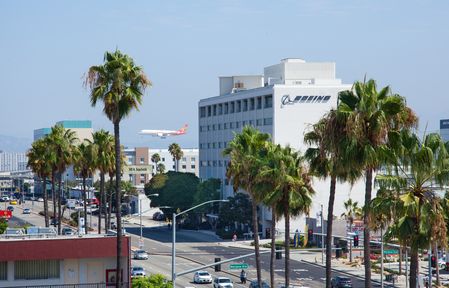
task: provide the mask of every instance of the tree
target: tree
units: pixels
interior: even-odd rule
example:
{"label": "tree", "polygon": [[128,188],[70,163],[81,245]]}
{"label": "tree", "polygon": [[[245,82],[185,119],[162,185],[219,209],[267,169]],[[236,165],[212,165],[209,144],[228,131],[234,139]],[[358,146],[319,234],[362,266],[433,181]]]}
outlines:
{"label": "tree", "polygon": [[27,152],[28,161],[27,166],[31,168],[32,171],[38,175],[42,182],[42,190],[44,202],[44,213],[45,223],[46,227],[49,227],[48,202],[48,196],[46,184],[47,180],[51,173],[51,167],[48,160],[48,151],[46,141],[44,137],[33,142],[31,149]]}
{"label": "tree", "polygon": [[[121,120],[130,114],[133,109],[137,109],[141,104],[145,88],[151,85],[151,82],[148,80],[141,67],[136,66],[132,58],[117,50],[114,52],[105,52],[103,65],[95,66],[90,67],[86,77],[85,85],[90,87],[90,98],[92,106],[96,106],[97,102],[102,101],[104,105],[103,111],[114,126],[115,148],[115,163],[116,167],[115,186],[118,192],[121,180],[121,159],[120,155],[121,151],[120,140],[120,124]],[[117,242],[117,271],[121,271],[122,267],[121,259],[122,241],[121,216],[120,208],[121,204],[119,194],[120,193],[116,193]],[[116,287],[122,284],[121,273],[117,273]]]}
{"label": "tree", "polygon": [[8,223],[4,218],[0,218],[0,234],[3,234],[6,230],[8,227]]}
{"label": "tree", "polygon": [[337,110],[337,116],[346,118],[346,130],[348,134],[357,144],[353,151],[349,150],[353,160],[353,164],[361,165],[361,170],[363,170],[365,175],[364,237],[365,288],[371,287],[371,270],[370,253],[369,204],[371,200],[372,188],[373,172],[382,164],[382,160],[385,156],[385,146],[392,131],[398,131],[403,128],[408,128],[416,125],[417,119],[413,112],[406,105],[405,99],[398,95],[391,95],[389,87],[385,87],[378,91],[374,80],[370,80],[366,82],[355,82],[351,91],[343,91],[339,93],[339,102]]}
{"label": "tree", "polygon": [[86,179],[92,176],[92,174],[95,169],[95,150],[93,146],[86,141],[78,145],[74,153],[74,171],[81,176],[82,180],[83,190],[84,216],[85,234],[88,234],[87,217],[87,208],[86,185]]}
{"label": "tree", "polygon": [[158,274],[154,274],[148,277],[143,277],[133,278],[132,281],[132,288],[173,288],[172,282],[168,281],[167,280],[164,275]]}
{"label": "tree", "polygon": [[[238,226],[244,225],[245,226],[250,226],[252,222],[252,204],[250,200],[248,195],[244,193],[237,193],[232,197],[228,197],[229,202],[224,202],[220,207],[218,221],[218,227],[223,228],[228,227],[233,229],[231,230],[240,230]],[[236,223],[241,225],[235,226]]]}
{"label": "tree", "polygon": [[168,149],[170,154],[171,154],[175,161],[175,171],[178,172],[179,172],[179,161],[183,156],[183,152],[179,145],[177,143],[174,143],[170,144]]}
{"label": "tree", "polygon": [[229,142],[229,146],[223,151],[223,155],[231,157],[226,171],[227,180],[231,180],[235,193],[240,189],[244,190],[250,195],[252,202],[252,217],[255,248],[255,254],[257,277],[258,284],[261,286],[261,274],[258,230],[257,204],[264,198],[255,187],[259,179],[259,171],[262,166],[262,160],[267,153],[269,140],[270,138],[268,134],[259,132],[258,130],[250,126],[245,126],[240,133],[235,135],[233,140]]}
{"label": "tree", "polygon": [[151,157],[151,160],[154,164],[154,171],[155,169],[157,173],[158,171],[158,162],[162,161],[161,160],[161,158],[159,154],[158,153],[154,153]]}
{"label": "tree", "polygon": [[331,288],[331,283],[332,271],[331,269],[332,247],[333,212],[336,189],[337,180],[354,182],[360,175],[360,169],[354,168],[354,163],[348,164],[348,156],[346,151],[352,151],[347,148],[352,145],[350,140],[347,135],[345,117],[338,117],[336,110],[332,110],[326,114],[316,123],[312,125],[310,131],[306,133],[304,139],[307,144],[313,146],[306,150],[305,157],[308,160],[311,172],[315,176],[322,179],[330,177],[330,182],[327,221],[326,242],[326,287]]}
{"label": "tree", "polygon": [[354,222],[354,219],[359,219],[361,218],[363,214],[362,209],[358,206],[358,202],[357,201],[353,202],[353,201],[350,197],[348,200],[343,203],[346,211],[340,215],[343,217],[348,221],[349,225],[349,231],[352,232],[352,226]]}
{"label": "tree", "polygon": [[[98,219],[98,233],[101,234],[101,216],[103,213],[104,207],[106,207],[105,200],[105,176],[114,164],[114,137],[110,135],[108,131],[102,129],[93,133],[93,142],[89,141],[96,151],[95,156],[96,154],[95,164],[96,168],[100,171],[100,182],[99,191],[100,201]],[[105,222],[105,230],[108,228]]]}
{"label": "tree", "polygon": [[157,166],[157,172],[158,174],[162,174],[165,173],[165,168],[166,170],[164,163],[158,163]]}
{"label": "tree", "polygon": [[285,285],[289,288],[290,278],[290,216],[298,216],[304,213],[308,215],[312,201],[312,197],[315,193],[311,185],[311,179],[304,165],[304,158],[298,153],[288,146],[284,147],[277,145],[273,152],[271,157],[274,164],[261,175],[272,178],[275,184],[274,189],[265,196],[264,202],[272,205],[275,210],[271,213],[284,216],[285,224],[285,237],[284,241],[285,257]]}
{"label": "tree", "polygon": [[437,243],[443,246],[447,246],[447,229],[445,219],[444,202],[434,193],[436,183],[440,187],[449,183],[449,155],[442,140],[438,134],[434,133],[425,136],[423,142],[414,134],[404,130],[399,134],[401,146],[394,150],[397,161],[386,169],[387,173],[376,177],[377,182],[380,188],[380,194],[371,201],[371,217],[382,218],[384,223],[389,224],[386,236],[388,238],[397,237],[402,245],[409,246],[411,250],[410,279],[410,287],[416,287],[416,281],[419,274],[418,250],[428,248],[431,243]]}

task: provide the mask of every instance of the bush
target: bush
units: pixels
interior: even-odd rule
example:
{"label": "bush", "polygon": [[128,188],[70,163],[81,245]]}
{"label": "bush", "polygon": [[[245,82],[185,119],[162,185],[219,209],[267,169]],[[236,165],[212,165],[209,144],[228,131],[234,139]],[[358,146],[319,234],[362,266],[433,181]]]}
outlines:
{"label": "bush", "polygon": [[163,275],[159,274],[154,274],[148,277],[143,277],[133,278],[132,281],[132,288],[173,288],[172,282],[168,281]]}
{"label": "bush", "polygon": [[1,218],[0,219],[0,234],[3,234],[4,232],[8,227],[8,223],[5,219]]}

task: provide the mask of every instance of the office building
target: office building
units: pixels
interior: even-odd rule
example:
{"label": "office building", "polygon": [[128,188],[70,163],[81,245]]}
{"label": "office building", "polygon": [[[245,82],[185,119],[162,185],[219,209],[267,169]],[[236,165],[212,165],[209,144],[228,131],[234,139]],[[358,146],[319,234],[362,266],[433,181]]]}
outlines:
{"label": "office building", "polygon": [[[339,91],[351,89],[351,85],[342,83],[340,79],[336,78],[336,64],[331,62],[309,63],[301,59],[290,59],[281,59],[281,63],[266,67],[263,75],[254,75],[219,77],[219,96],[199,100],[199,141],[200,179],[217,178],[222,180],[222,199],[232,196],[234,192],[232,187],[225,177],[225,172],[229,159],[223,157],[222,152],[233,138],[235,132],[240,132],[243,127],[247,125],[254,126],[262,132],[269,133],[274,144],[289,145],[297,150],[304,152],[307,148],[303,141],[304,134],[309,125],[315,123],[329,110],[336,107]],[[322,181],[315,179],[313,183],[316,191],[310,215],[314,215],[321,210],[321,204],[327,211],[329,181]],[[347,185],[338,185],[334,215],[339,215],[344,211],[343,202],[347,200],[351,188]],[[263,228],[270,227],[271,215],[267,209],[262,209],[261,221]],[[292,222],[292,229],[304,230],[304,219]],[[350,196],[353,200],[363,203],[363,193],[357,191]]]}
{"label": "office building", "polygon": [[6,152],[0,151],[0,172],[9,172],[22,171],[27,170],[27,163],[28,159],[26,155],[26,153],[10,152]]}

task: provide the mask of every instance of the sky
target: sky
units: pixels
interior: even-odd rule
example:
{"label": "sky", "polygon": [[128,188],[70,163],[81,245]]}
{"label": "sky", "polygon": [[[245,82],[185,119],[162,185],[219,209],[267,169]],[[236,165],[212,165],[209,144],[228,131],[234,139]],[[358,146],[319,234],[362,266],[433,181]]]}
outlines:
{"label": "sky", "polygon": [[[246,74],[262,74],[264,67],[278,63],[283,58],[302,58],[309,62],[336,61],[337,77],[348,85],[365,77],[375,79],[379,86],[390,85],[392,91],[406,97],[408,105],[418,114],[421,131],[438,131],[440,118],[449,118],[449,104],[447,84],[449,80],[449,1],[401,1],[381,0],[377,1],[357,0],[337,1],[323,0],[283,1],[212,1],[208,0],[176,1],[46,1],[0,1],[0,135],[33,139],[33,129],[49,127],[62,120],[91,120],[95,129],[113,130],[112,124],[102,112],[102,104],[91,108],[88,90],[82,85],[89,66],[102,64],[104,52],[118,49],[132,57],[152,81],[152,87],[147,89],[139,111],[135,111],[121,123],[121,142],[129,147],[142,146],[165,148],[174,141],[186,148],[198,148],[198,130],[197,107],[200,99],[218,95],[218,76]],[[162,139],[136,134],[143,129],[178,129],[186,123],[190,124],[188,132],[185,136]]]}

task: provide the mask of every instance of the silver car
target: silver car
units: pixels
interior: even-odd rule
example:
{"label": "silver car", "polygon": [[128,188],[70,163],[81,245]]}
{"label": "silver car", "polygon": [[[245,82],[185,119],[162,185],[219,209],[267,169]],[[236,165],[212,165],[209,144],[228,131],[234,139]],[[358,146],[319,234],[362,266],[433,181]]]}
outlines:
{"label": "silver car", "polygon": [[142,250],[139,250],[135,251],[134,255],[134,259],[143,260],[147,260],[149,257],[148,253],[146,251]]}
{"label": "silver car", "polygon": [[213,287],[216,288],[233,288],[233,284],[230,278],[224,277],[218,277],[214,279]]}
{"label": "silver car", "polygon": [[139,277],[146,276],[146,274],[144,268],[142,267],[134,266],[136,267],[132,267],[131,274],[132,277]]}
{"label": "silver car", "polygon": [[212,283],[212,276],[206,271],[198,271],[194,273],[193,282],[195,283]]}

